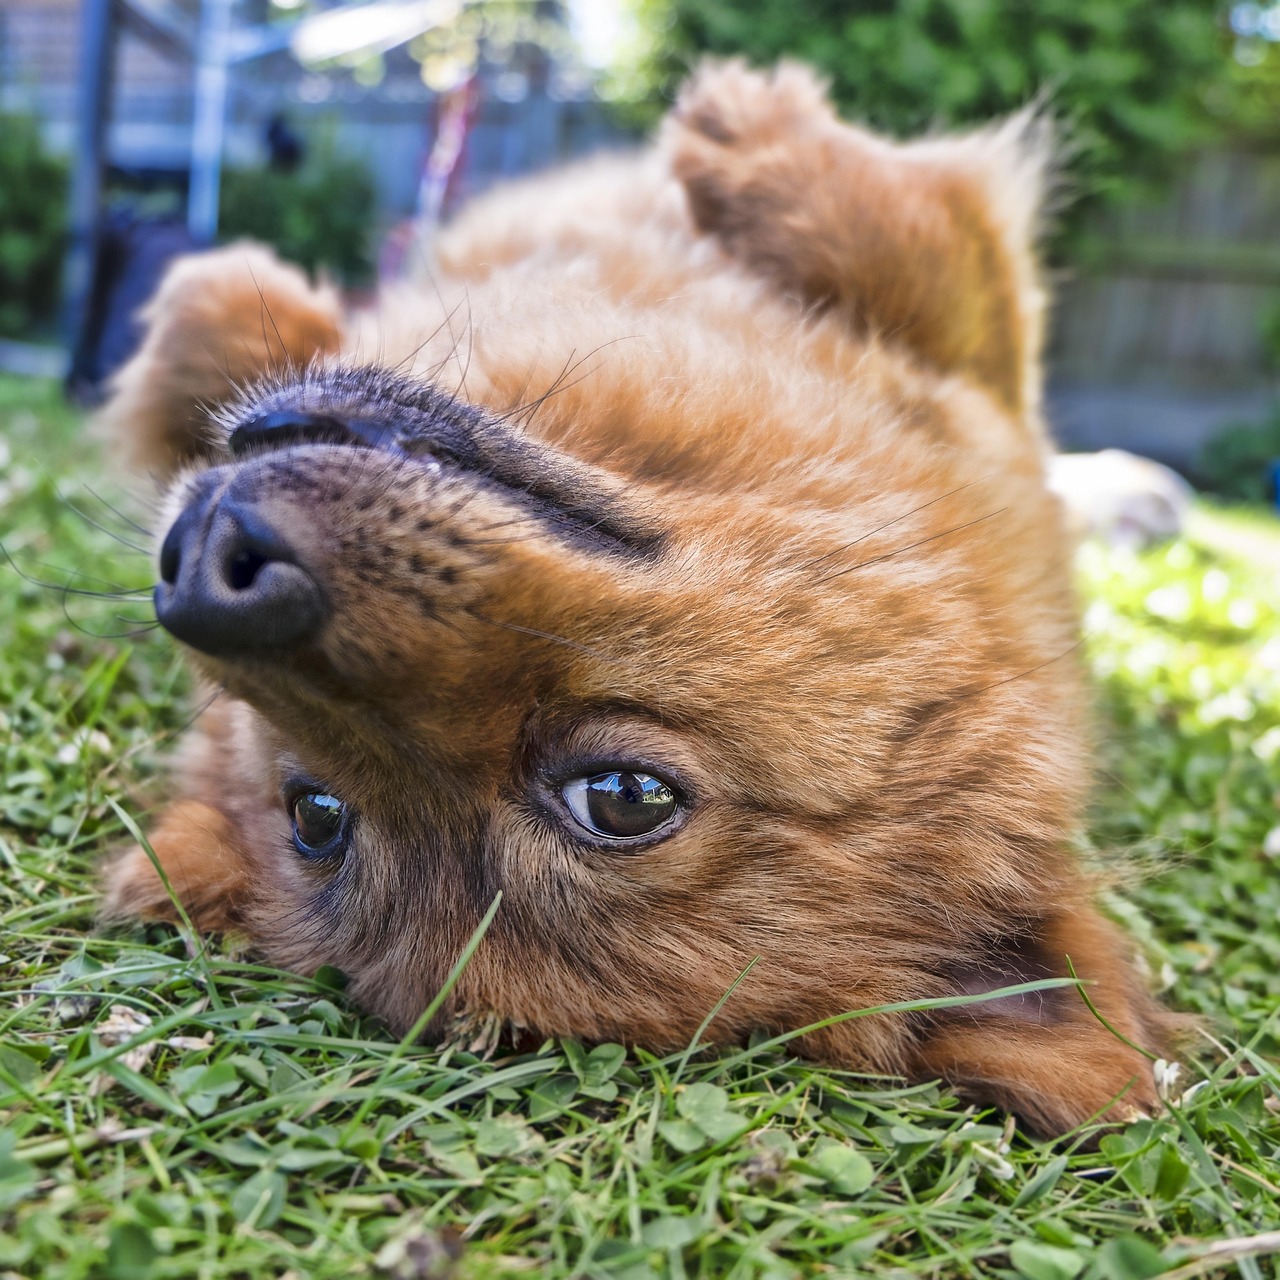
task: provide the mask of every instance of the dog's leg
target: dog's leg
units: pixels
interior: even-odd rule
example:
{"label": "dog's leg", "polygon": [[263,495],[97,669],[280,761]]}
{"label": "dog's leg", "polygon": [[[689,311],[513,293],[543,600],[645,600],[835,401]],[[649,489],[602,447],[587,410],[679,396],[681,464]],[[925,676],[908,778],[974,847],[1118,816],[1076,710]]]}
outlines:
{"label": "dog's leg", "polygon": [[265,894],[259,866],[257,879],[251,883],[251,864],[244,851],[280,839],[287,829],[262,748],[254,714],[246,705],[223,694],[212,698],[185,737],[177,769],[183,795],[146,823],[153,858],[140,846],[122,851],[104,867],[104,920],[181,919],[175,899],[197,927],[214,932],[242,925],[242,909],[251,895],[260,904]]}
{"label": "dog's leg", "polygon": [[1127,944],[1118,930],[1089,906],[1063,910],[1041,924],[1032,942],[1002,953],[961,979],[963,989],[976,993],[1052,975],[1067,976],[1069,959],[1098,1013],[1091,1011],[1078,991],[1070,988],[999,999],[937,1014],[919,1043],[912,1073],[938,1075],[976,1101],[995,1104],[1020,1114],[1040,1133],[1059,1134],[1092,1118],[1121,1121],[1159,1110],[1151,1062],[1133,1046],[1166,1056],[1189,1023],[1159,1008],[1139,984]]}
{"label": "dog's leg", "polygon": [[239,921],[238,909],[246,887],[247,869],[235,829],[224,814],[206,804],[189,800],[171,804],[151,830],[148,841],[168,883],[167,888],[146,850],[138,847],[125,851],[108,866],[102,915],[105,920],[156,919],[176,921],[181,917],[175,898],[197,929],[219,931],[234,927]]}
{"label": "dog's leg", "polygon": [[209,413],[244,386],[268,375],[304,368],[311,360],[338,349],[342,311],[335,289],[313,287],[299,268],[284,264],[267,248],[249,243],[242,243],[180,259],[171,267],[143,315],[148,332],[138,352],[113,379],[110,398],[99,417],[100,428],[115,441],[126,462],[163,480],[184,464],[217,451],[209,430]]}
{"label": "dog's leg", "polygon": [[1012,413],[1033,415],[1038,405],[1043,297],[1031,248],[1049,150],[1045,123],[1028,112],[986,132],[898,145],[838,122],[811,72],[791,64],[765,74],[734,62],[704,65],[685,88],[667,127],[666,141],[698,227],[717,236],[728,252],[806,304],[839,309],[856,328],[906,347],[937,370],[964,373],[993,393]]}

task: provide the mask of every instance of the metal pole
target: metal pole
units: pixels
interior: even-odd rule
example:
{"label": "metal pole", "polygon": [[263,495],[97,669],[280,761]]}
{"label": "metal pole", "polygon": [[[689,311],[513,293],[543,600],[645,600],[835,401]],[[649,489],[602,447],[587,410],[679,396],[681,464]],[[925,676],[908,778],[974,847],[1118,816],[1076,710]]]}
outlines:
{"label": "metal pole", "polygon": [[69,234],[64,266],[62,331],[68,349],[74,351],[80,337],[95,273],[107,127],[110,114],[116,29],[114,0],[82,0],[80,75],[77,108],[76,147],[69,205]]}
{"label": "metal pole", "polygon": [[203,243],[212,242],[217,232],[221,163],[225,128],[232,19],[233,0],[201,0],[200,27],[196,52],[197,60],[195,88],[190,191],[188,205],[188,227],[194,238]]}

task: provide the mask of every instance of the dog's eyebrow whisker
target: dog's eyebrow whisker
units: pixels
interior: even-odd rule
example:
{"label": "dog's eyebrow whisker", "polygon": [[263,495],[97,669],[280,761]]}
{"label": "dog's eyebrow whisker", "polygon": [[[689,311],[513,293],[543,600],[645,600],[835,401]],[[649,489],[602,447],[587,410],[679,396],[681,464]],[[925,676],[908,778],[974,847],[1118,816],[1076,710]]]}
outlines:
{"label": "dog's eyebrow whisker", "polygon": [[1003,507],[989,513],[894,550],[871,558],[817,579],[818,584],[825,584],[855,571],[890,559],[940,539],[963,531],[1008,511],[1008,507]]}
{"label": "dog's eyebrow whisker", "polygon": [[887,521],[848,542],[825,553],[799,566],[803,570],[814,569],[827,560],[840,555],[895,524],[967,489],[980,482],[975,480],[958,486]]}
{"label": "dog's eyebrow whisker", "polygon": [[466,612],[478,621],[509,631],[558,644],[603,661],[610,662],[617,661],[613,656],[563,636],[524,626],[491,618],[469,607]]}
{"label": "dog's eyebrow whisker", "polygon": [[977,696],[1034,674],[1066,658],[1084,646],[1089,637],[1082,634],[1072,645],[1042,662],[1031,667],[962,695],[957,701]]}
{"label": "dog's eyebrow whisker", "polygon": [[[292,363],[288,348],[282,335],[268,302],[264,291],[251,264],[249,264],[249,273],[260,299],[262,310],[269,321],[279,343],[284,360],[288,363]],[[268,341],[264,321],[262,334],[264,348],[269,352],[271,347]]]}
{"label": "dog's eyebrow whisker", "polygon": [[448,326],[453,317],[463,304],[460,299],[434,329],[406,356],[396,364],[390,367],[389,372],[394,373],[399,373],[404,370],[406,366],[411,366],[424,349],[433,342],[440,332]]}

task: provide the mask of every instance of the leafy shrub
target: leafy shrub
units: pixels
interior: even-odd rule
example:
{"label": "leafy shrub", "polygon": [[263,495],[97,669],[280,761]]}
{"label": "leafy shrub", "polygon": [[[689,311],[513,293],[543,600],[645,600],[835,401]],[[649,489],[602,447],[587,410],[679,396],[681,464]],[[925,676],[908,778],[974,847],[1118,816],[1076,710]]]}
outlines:
{"label": "leafy shrub", "polygon": [[329,147],[316,148],[300,169],[291,173],[260,169],[224,171],[221,190],[219,224],[222,239],[246,237],[272,244],[284,256],[313,272],[323,266],[348,285],[366,282],[373,274],[370,245],[375,213],[375,191],[368,168],[358,160],[338,155]]}
{"label": "leafy shrub", "polygon": [[1201,456],[1198,471],[1202,483],[1214,492],[1225,497],[1255,502],[1269,501],[1276,496],[1272,490],[1274,470],[1280,463],[1280,406],[1273,409],[1269,418],[1258,424],[1230,426],[1207,442]]}
{"label": "leafy shrub", "polygon": [[1073,155],[1073,184],[1081,196],[1116,197],[1145,177],[1159,176],[1170,159],[1209,128],[1203,99],[1209,87],[1229,74],[1217,0],[924,0],[808,0],[638,0],[647,54],[640,77],[621,87],[656,114],[699,53],[741,54],[762,65],[786,56],[810,63],[831,79],[833,95],[845,114],[899,135],[984,121],[1020,108],[1044,91],[1066,127]]}
{"label": "leafy shrub", "polygon": [[65,237],[68,172],[65,164],[45,151],[35,119],[25,115],[0,114],[0,336],[25,338],[56,315]]}

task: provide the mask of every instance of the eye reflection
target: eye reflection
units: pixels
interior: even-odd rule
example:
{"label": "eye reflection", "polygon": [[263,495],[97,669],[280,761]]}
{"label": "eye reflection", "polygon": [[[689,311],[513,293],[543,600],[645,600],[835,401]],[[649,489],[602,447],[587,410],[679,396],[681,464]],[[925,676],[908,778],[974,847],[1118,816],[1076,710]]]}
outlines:
{"label": "eye reflection", "polygon": [[293,826],[293,839],[296,847],[305,857],[326,857],[341,851],[347,828],[347,805],[337,797],[326,793],[313,792],[300,795],[291,803],[291,815]]}
{"label": "eye reflection", "polygon": [[616,839],[630,839],[654,833],[674,818],[679,806],[675,794],[667,784],[650,774],[622,769],[570,780],[563,786],[561,794],[574,818],[581,826],[594,834]]}

